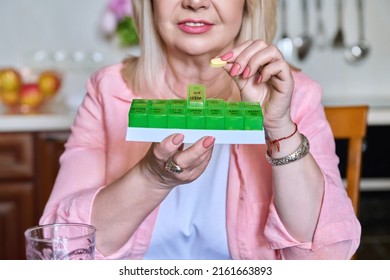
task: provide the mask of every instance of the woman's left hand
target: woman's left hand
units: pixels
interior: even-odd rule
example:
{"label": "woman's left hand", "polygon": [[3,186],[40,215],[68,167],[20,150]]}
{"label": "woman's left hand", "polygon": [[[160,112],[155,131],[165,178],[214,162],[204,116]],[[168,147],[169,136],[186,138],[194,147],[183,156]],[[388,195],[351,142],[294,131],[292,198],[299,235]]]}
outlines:
{"label": "woman's left hand", "polygon": [[228,63],[224,68],[234,80],[239,88],[241,93],[241,97],[243,101],[253,101],[260,102],[262,106],[265,119],[264,127],[278,127],[281,123],[291,122],[290,113],[290,106],[292,94],[294,87],[294,82],[289,64],[285,61],[283,56],[276,46],[267,44],[261,40],[247,41],[220,57]]}

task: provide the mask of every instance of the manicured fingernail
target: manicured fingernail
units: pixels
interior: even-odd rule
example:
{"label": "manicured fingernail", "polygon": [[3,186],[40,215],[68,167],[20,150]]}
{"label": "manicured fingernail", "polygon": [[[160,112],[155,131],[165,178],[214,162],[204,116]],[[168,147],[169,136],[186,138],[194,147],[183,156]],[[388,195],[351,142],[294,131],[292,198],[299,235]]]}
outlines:
{"label": "manicured fingernail", "polygon": [[172,140],[172,142],[174,145],[178,145],[182,143],[184,139],[184,135],[182,134],[176,134]]}
{"label": "manicured fingernail", "polygon": [[241,65],[239,63],[235,63],[232,68],[230,72],[231,76],[236,76],[240,70],[241,69]]}
{"label": "manicured fingernail", "polygon": [[263,80],[263,76],[260,74],[256,82],[258,83],[256,84],[260,84],[262,81]]}
{"label": "manicured fingernail", "polygon": [[246,66],[242,75],[242,78],[245,79],[249,77],[250,73],[251,70],[249,66]]}
{"label": "manicured fingernail", "polygon": [[204,140],[202,144],[204,148],[208,149],[209,148],[215,143],[215,137],[210,137],[212,136],[208,137]]}
{"label": "manicured fingernail", "polygon": [[225,61],[231,59],[233,56],[233,52],[231,51],[221,56],[221,59]]}

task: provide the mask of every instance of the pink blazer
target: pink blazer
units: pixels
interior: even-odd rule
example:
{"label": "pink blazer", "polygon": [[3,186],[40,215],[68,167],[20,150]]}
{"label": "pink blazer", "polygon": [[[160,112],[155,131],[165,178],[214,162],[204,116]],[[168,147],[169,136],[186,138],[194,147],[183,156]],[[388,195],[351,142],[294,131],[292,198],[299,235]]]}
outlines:
{"label": "pink blazer", "polygon": [[[311,145],[311,152],[321,168],[325,181],[325,191],[320,215],[313,241],[308,243],[300,243],[287,232],[279,218],[272,200],[272,190],[271,169],[265,158],[266,145],[232,145],[229,169],[227,192],[227,229],[229,250],[233,259],[348,259],[355,253],[360,241],[361,228],[342,183],[338,168],[338,159],[335,153],[335,144],[331,130],[326,120],[321,102],[322,90],[318,84],[300,72],[294,72],[295,86],[291,112],[293,120],[297,123],[300,132],[306,135]],[[104,68],[92,75],[87,84],[87,93],[79,110],[72,128],[72,133],[66,145],[66,151],[60,158],[61,167],[53,190],[40,221],[41,224],[56,222],[74,222],[91,223],[91,209],[95,196],[99,190],[118,178],[141,159],[151,144],[125,141],[125,136],[128,120],[128,112],[132,98],[142,98],[129,90],[120,75],[121,63]],[[109,256],[104,256],[97,250],[96,259],[142,259],[149,245],[158,211],[157,207],[121,249]]]}

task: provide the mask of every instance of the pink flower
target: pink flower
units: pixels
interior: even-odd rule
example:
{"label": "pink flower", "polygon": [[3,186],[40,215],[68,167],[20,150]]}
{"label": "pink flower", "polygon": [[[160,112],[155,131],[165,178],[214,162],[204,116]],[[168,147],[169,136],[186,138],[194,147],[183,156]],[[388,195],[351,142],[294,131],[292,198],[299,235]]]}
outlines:
{"label": "pink flower", "polygon": [[132,9],[132,5],[131,0],[110,0],[109,4],[108,5],[109,10],[110,10],[114,13],[115,17],[119,20],[126,16],[132,17],[133,13]]}
{"label": "pink flower", "polygon": [[101,29],[105,35],[110,35],[114,33],[116,29],[117,25],[117,21],[116,17],[112,11],[108,10],[106,10],[103,14],[101,23],[100,25]]}
{"label": "pink flower", "polygon": [[131,0],[107,0],[108,2],[107,6],[102,15],[100,26],[101,31],[105,38],[109,40],[117,36],[120,41],[122,47],[131,46],[137,44],[139,40],[136,28],[134,24],[133,15],[132,4]]}

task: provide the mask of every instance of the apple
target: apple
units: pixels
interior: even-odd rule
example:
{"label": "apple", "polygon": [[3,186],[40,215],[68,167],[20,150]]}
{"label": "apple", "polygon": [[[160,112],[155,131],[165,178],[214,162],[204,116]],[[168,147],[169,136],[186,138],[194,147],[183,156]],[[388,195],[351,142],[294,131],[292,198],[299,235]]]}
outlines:
{"label": "apple", "polygon": [[2,102],[4,104],[8,106],[14,106],[18,104],[19,100],[19,92],[17,91],[1,90],[0,93],[0,99]]}
{"label": "apple", "polygon": [[22,78],[20,74],[16,69],[12,68],[5,68],[1,70],[0,75],[0,90],[3,91],[18,91],[20,88],[22,84]]}
{"label": "apple", "polygon": [[42,72],[39,76],[38,81],[38,85],[40,90],[45,96],[50,98],[51,97],[57,93],[61,85],[61,75],[58,73],[54,71],[50,70]]}
{"label": "apple", "polygon": [[44,99],[44,95],[41,91],[37,83],[27,83],[23,84],[19,92],[19,104],[20,104],[22,108],[36,108],[40,105],[41,105]]}

